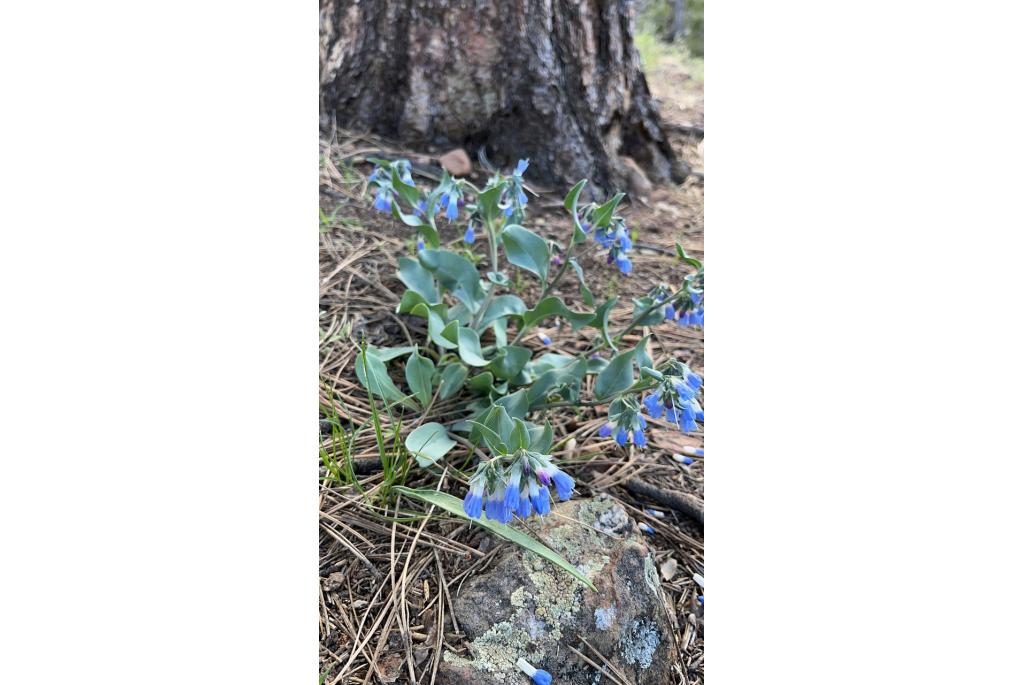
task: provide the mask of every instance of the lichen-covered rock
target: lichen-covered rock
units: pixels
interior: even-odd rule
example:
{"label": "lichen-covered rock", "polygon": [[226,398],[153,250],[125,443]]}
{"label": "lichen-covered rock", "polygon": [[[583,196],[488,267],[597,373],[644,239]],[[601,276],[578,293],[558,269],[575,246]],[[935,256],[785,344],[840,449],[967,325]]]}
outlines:
{"label": "lichen-covered rock", "polygon": [[471,642],[469,659],[446,651],[438,674],[441,685],[523,685],[530,681],[514,664],[519,657],[551,673],[557,685],[589,685],[610,681],[571,650],[570,646],[602,666],[604,658],[636,685],[659,685],[673,683],[672,670],[677,658],[675,638],[654,561],[636,526],[621,507],[608,498],[562,502],[545,519],[530,518],[530,532],[574,564],[599,589],[595,593],[562,570],[513,544],[489,571],[467,581],[453,601],[457,621]]}

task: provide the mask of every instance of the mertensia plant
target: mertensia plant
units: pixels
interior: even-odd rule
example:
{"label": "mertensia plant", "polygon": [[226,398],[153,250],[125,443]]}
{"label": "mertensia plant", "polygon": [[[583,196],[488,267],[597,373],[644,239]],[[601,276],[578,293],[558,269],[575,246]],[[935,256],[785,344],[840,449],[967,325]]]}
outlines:
{"label": "mertensia plant", "polygon": [[[552,459],[553,433],[543,413],[554,406],[609,405],[609,414],[598,434],[624,446],[646,447],[647,419],[665,420],[687,433],[703,422],[702,378],[681,361],[673,358],[656,367],[647,351],[647,336],[630,346],[624,342],[635,329],[657,325],[704,326],[704,268],[676,245],[679,267],[643,297],[633,300],[632,320],[618,331],[609,330],[609,318],[618,298],[596,302],[577,256],[589,240],[621,274],[631,274],[634,239],[617,208],[624,195],[619,193],[602,203],[579,203],[587,180],[575,184],[563,201],[573,226],[563,242],[548,240],[525,226],[529,200],[523,184],[529,162],[521,160],[511,175],[495,174],[482,189],[445,173],[434,188],[416,187],[409,161],[382,162],[372,171],[373,205],[415,231],[414,255],[399,258],[398,277],[406,287],[396,311],[426,320],[426,338],[415,348],[380,348],[364,345],[356,360],[356,376],[375,398],[416,411],[428,412],[436,402],[450,399],[465,389],[470,393],[462,412],[444,425],[433,422],[419,425],[404,443],[421,467],[431,468],[458,444],[448,434],[458,434],[490,453],[469,476],[463,505],[466,515],[506,523],[514,518],[548,514],[553,496],[568,500],[575,483]],[[545,346],[552,341],[538,326],[556,317],[576,331],[593,329],[591,346],[575,356],[547,351],[538,355],[521,342],[532,333]],[[570,272],[577,282],[581,308],[569,307],[554,291]],[[540,295],[527,303],[512,288],[525,277],[538,280]],[[398,388],[388,374],[387,362],[403,358],[408,393]],[[595,376],[592,395],[581,396],[586,376]],[[443,244],[441,227],[453,239]],[[482,278],[476,264],[487,264]]]}

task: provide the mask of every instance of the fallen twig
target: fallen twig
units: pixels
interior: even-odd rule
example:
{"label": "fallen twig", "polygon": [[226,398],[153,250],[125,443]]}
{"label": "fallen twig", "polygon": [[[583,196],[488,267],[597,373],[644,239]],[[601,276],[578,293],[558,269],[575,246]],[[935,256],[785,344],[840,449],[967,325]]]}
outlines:
{"label": "fallen twig", "polygon": [[667,506],[694,519],[703,525],[704,521],[703,504],[699,499],[684,493],[664,490],[639,479],[633,478],[624,483],[625,487],[632,492],[652,499],[663,505]]}

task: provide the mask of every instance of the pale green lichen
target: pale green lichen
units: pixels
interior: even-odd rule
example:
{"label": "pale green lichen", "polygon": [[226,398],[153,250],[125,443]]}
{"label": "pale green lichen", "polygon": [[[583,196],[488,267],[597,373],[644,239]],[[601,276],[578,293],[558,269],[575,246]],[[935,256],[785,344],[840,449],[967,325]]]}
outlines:
{"label": "pale green lichen", "polygon": [[660,584],[658,577],[657,569],[656,569],[651,555],[644,556],[644,577],[647,584],[653,593],[657,594]]}
{"label": "pale green lichen", "polygon": [[475,658],[469,660],[446,651],[443,656],[444,660],[457,666],[468,666],[480,671],[491,674],[497,681],[509,683],[518,683],[520,674],[515,662],[521,655],[530,660],[539,660],[544,654],[529,648],[532,638],[522,629],[509,621],[504,621],[493,626],[484,634],[474,640],[469,647]]}
{"label": "pale green lichen", "polygon": [[525,587],[520,587],[513,591],[510,597],[510,602],[512,606],[521,609],[526,605],[526,601],[533,598],[533,595],[526,590]]}

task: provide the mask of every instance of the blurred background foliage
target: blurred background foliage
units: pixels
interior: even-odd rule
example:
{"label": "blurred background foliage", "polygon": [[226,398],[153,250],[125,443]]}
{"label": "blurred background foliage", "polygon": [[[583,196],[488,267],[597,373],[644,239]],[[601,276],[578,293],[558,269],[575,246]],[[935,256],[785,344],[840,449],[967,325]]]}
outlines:
{"label": "blurred background foliage", "polygon": [[686,57],[703,58],[704,52],[703,21],[704,0],[639,0],[637,4],[637,44],[646,43],[648,48],[652,47],[652,39],[684,51]]}

